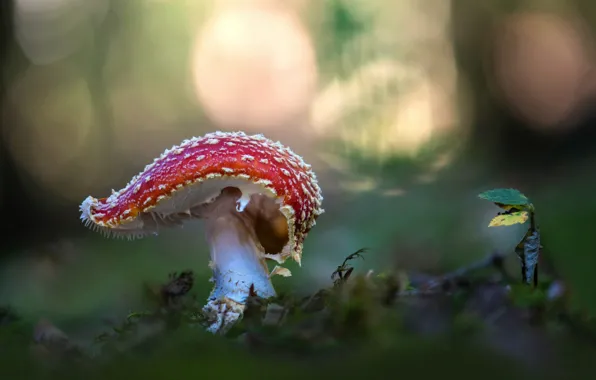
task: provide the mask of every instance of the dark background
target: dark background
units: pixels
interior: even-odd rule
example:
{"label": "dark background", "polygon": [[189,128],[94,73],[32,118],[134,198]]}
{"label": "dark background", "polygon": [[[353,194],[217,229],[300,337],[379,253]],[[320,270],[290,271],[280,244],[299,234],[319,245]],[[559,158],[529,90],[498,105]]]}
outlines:
{"label": "dark background", "polygon": [[[414,1],[292,1],[287,4],[310,35],[317,73],[316,96],[335,81],[347,84],[360,69],[378,58],[400,66],[406,78],[371,97],[360,97],[355,106],[323,129],[309,115],[319,96],[305,97],[297,85],[280,74],[239,59],[222,64],[222,78],[235,71],[246,86],[234,88],[224,77],[212,91],[242,92],[247,107],[264,109],[260,119],[225,119],[246,105],[231,101],[215,112],[197,92],[193,42],[209,17],[213,2],[192,6],[170,1],[101,1],[103,12],[82,3],[74,10],[64,0],[43,23],[43,12],[33,16],[35,2],[3,1],[0,6],[2,77],[0,143],[0,214],[4,219],[0,253],[3,263],[0,302],[13,305],[30,320],[47,317],[87,339],[104,315],[120,315],[133,306],[137,287],[143,280],[162,278],[166,272],[191,267],[197,271],[200,297],[207,294],[207,254],[199,226],[143,242],[125,243],[101,239],[80,225],[78,206],[87,195],[103,196],[120,187],[162,151],[185,138],[218,129],[241,129],[279,139],[303,155],[319,174],[327,211],[306,243],[303,268],[284,285],[303,293],[328,284],[328,277],[343,256],[366,245],[376,253],[358,271],[395,265],[404,269],[438,272],[455,268],[496,249],[510,249],[515,243],[517,229],[490,231],[485,227],[495,208],[476,199],[475,194],[492,187],[517,187],[535,202],[549,262],[573,291],[571,307],[591,315],[596,309],[596,293],[593,216],[595,211],[596,83],[595,61],[596,7],[590,0],[560,1],[542,7],[514,1],[450,0],[445,7]],[[432,138],[391,145],[389,151],[378,148],[379,142],[396,140],[384,126],[391,123],[392,110],[408,102],[420,82],[430,86]],[[287,54],[297,71],[284,76],[310,75],[297,47],[283,50],[286,29],[281,29],[279,46],[261,54]],[[58,58],[43,61],[44,48],[67,46],[82,34],[85,38]],[[289,111],[275,100],[292,97],[294,92],[303,98]],[[87,132],[73,140],[84,111],[90,113]],[[421,125],[406,122],[394,126],[414,133]],[[419,356],[440,356],[420,342]],[[263,1],[262,10],[277,9],[279,2]],[[258,86],[256,78],[272,78],[273,85]],[[17,25],[28,37],[16,39]],[[78,92],[68,95],[71,81]],[[32,71],[24,85],[18,81]]]}

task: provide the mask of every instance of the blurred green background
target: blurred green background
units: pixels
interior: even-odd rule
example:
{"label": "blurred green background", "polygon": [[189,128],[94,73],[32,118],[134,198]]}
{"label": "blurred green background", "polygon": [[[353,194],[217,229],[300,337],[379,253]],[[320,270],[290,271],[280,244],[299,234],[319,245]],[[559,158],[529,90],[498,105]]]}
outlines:
{"label": "blurred green background", "polygon": [[[450,270],[497,250],[510,251],[524,232],[523,228],[487,229],[496,207],[475,197],[480,192],[493,187],[516,187],[530,197],[536,206],[547,256],[572,291],[572,307],[590,314],[596,313],[596,256],[594,240],[596,145],[595,3],[587,0],[512,1],[432,0],[126,0],[15,0],[2,3],[2,117],[0,155],[0,210],[5,226],[1,242],[0,304],[11,305],[26,319],[48,318],[72,336],[84,342],[103,329],[105,319],[118,319],[138,306],[143,281],[162,281],[169,272],[191,269],[198,275],[195,290],[200,299],[210,293],[208,254],[200,221],[135,242],[104,239],[81,226],[77,207],[87,195],[102,197],[121,187],[162,151],[187,138],[216,130],[242,130],[282,141],[312,164],[323,190],[325,211],[306,240],[301,269],[291,263],[292,278],[275,278],[277,288],[303,294],[331,284],[330,274],[345,256],[365,246],[371,250],[356,271],[397,269],[437,273]],[[449,355],[433,344],[415,341],[407,348],[411,368],[424,357]],[[365,363],[377,369],[393,363],[380,356]],[[481,364],[473,348],[457,355]],[[517,271],[516,258],[511,258],[510,269]],[[499,368],[500,358],[486,361]]]}

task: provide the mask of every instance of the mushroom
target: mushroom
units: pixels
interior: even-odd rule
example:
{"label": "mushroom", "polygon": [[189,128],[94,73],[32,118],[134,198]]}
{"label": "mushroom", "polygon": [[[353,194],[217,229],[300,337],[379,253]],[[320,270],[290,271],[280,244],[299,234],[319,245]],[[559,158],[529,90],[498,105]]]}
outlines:
{"label": "mushroom", "polygon": [[[272,275],[291,276],[290,270],[280,266],[289,258],[301,264],[303,242],[318,216],[323,213],[321,191],[310,165],[288,148],[261,135],[247,135],[242,132],[214,132],[201,137],[193,137],[166,151],[134,178],[120,191],[114,191],[106,198],[87,197],[80,206],[81,219],[85,225],[108,236],[132,239],[158,233],[162,227],[181,225],[185,220],[204,219],[206,226],[205,231],[210,250],[214,287],[203,310],[214,319],[207,329],[212,332],[224,332],[242,317],[248,295],[254,294],[263,298],[274,297],[276,293],[270,279]],[[278,263],[270,273],[266,260],[272,260]]]}

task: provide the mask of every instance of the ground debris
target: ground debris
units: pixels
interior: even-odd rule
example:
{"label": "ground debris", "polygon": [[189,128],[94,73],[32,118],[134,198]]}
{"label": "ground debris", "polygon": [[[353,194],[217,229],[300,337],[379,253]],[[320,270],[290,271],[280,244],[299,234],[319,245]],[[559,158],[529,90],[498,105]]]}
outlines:
{"label": "ground debris", "polygon": [[30,351],[34,358],[47,365],[53,366],[57,365],[64,360],[81,362],[89,358],[85,348],[71,341],[69,337],[61,330],[48,320],[42,317],[34,327],[32,342],[30,346]]}
{"label": "ground debris", "polygon": [[[544,282],[537,288],[526,286],[512,279],[503,268],[503,256],[497,253],[452,272],[436,275],[395,270],[377,274],[372,271],[359,272],[350,264],[365,251],[361,249],[347,257],[332,274],[332,284],[309,295],[281,294],[273,299],[262,299],[251,291],[241,320],[226,333],[226,337],[253,351],[266,352],[273,355],[286,354],[326,357],[355,344],[382,347],[397,345],[403,337],[414,335],[431,337],[456,336],[460,339],[480,340],[496,351],[520,360],[527,366],[536,367],[544,360],[554,363],[555,359],[545,326],[554,319],[562,324],[566,321],[570,331],[586,331],[576,327],[577,318],[561,313],[565,306],[565,284],[559,279]],[[99,335],[95,342],[100,348],[98,357],[105,361],[123,354],[160,347],[168,335],[187,327],[195,328],[188,333],[201,332],[208,317],[202,312],[202,304],[190,295],[195,277],[191,271],[170,274],[164,284],[146,287],[153,303],[145,311],[131,312],[122,323]],[[38,357],[58,361],[67,357],[92,357],[72,343],[66,334],[48,321],[39,321],[31,351]]]}

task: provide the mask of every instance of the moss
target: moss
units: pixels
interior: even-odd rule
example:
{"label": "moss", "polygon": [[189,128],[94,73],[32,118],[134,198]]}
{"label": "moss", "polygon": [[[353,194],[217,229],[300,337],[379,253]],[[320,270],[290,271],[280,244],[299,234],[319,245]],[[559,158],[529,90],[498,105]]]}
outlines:
{"label": "moss", "polygon": [[[45,378],[129,379],[133,378],[216,377],[303,378],[306,364],[310,368],[308,378],[320,378],[362,376],[385,376],[393,371],[420,376],[435,376],[449,371],[482,373],[482,378],[529,378],[525,369],[520,369],[518,361],[498,355],[486,344],[479,344],[487,321],[482,311],[474,310],[471,299],[490,298],[488,294],[478,294],[486,290],[502,289],[506,284],[484,281],[480,275],[468,280],[434,281],[438,286],[428,288],[421,283],[417,289],[403,273],[374,276],[355,274],[347,259],[336,271],[334,286],[304,297],[286,293],[267,301],[254,296],[249,299],[244,319],[223,337],[209,334],[201,327],[205,322],[200,303],[191,294],[192,281],[184,281],[183,292],[165,291],[182,278],[192,278],[192,272],[169,276],[167,284],[157,290],[147,303],[147,310],[131,313],[125,317],[120,325],[100,335],[93,345],[84,349],[89,356],[84,360],[74,360],[67,355],[49,357],[51,365],[40,365],[39,355],[32,353],[31,332],[34,324],[14,318],[0,328],[0,346],[11,364],[2,368],[3,374],[18,374],[32,379]],[[513,284],[508,296],[496,301],[506,303],[495,306],[535,309],[548,303],[545,292],[549,284],[542,282],[538,288]],[[405,321],[405,311],[410,311],[415,305],[414,323],[426,324],[425,319],[444,320],[447,329],[424,335],[412,330]],[[553,326],[560,325],[552,311],[544,331],[553,331]],[[143,337],[141,333],[148,326],[159,327],[149,336]]]}

